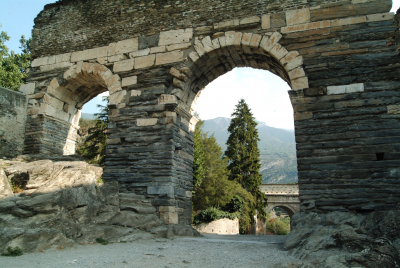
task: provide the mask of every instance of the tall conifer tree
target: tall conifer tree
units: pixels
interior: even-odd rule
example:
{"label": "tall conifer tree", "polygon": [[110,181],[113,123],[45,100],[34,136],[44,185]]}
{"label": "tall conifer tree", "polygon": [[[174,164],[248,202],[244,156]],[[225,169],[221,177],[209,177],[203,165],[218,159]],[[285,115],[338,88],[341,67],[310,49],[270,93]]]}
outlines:
{"label": "tall conifer tree", "polygon": [[260,153],[258,147],[259,136],[258,136],[257,123],[245,101],[242,98],[236,106],[236,109],[232,115],[232,119],[228,130],[230,133],[227,143],[227,149],[225,154],[229,159],[228,168],[231,173],[229,179],[236,181],[254,197],[255,202],[252,206],[248,216],[252,217],[258,211],[258,217],[264,220],[266,215],[265,209],[267,205],[267,200],[265,196],[258,187],[262,184],[262,176],[259,171],[261,166],[260,163]]}

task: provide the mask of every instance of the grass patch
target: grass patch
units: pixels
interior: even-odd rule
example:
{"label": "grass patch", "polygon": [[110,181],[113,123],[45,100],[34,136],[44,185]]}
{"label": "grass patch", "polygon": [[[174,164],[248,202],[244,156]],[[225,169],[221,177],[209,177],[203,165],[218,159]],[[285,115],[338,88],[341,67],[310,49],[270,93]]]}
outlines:
{"label": "grass patch", "polygon": [[22,249],[18,247],[7,247],[6,252],[2,253],[1,256],[14,257],[20,256],[23,255]]}
{"label": "grass patch", "polygon": [[96,242],[102,245],[106,245],[109,244],[109,241],[106,240],[102,238],[98,238],[97,237]]}

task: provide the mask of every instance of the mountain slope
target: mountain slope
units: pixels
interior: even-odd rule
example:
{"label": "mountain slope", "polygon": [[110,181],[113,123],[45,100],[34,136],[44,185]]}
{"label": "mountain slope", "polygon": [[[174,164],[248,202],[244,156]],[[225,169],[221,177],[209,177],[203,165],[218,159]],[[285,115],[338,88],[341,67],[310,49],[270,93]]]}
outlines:
{"label": "mountain slope", "polygon": [[[280,129],[271,127],[262,122],[258,122],[258,130],[260,139],[259,143],[261,166],[260,172],[263,176],[263,183],[288,183],[297,181],[297,167],[294,132],[289,130]],[[219,117],[211,120],[205,120],[203,130],[210,135],[213,133],[217,141],[224,151],[226,150],[226,142],[229,136],[228,129],[231,119]]]}

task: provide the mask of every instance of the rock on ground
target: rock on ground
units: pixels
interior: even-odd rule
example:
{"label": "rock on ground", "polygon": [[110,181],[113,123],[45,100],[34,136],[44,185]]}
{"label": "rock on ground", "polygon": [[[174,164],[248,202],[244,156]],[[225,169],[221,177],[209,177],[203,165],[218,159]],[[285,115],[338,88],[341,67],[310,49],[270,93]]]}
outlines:
{"label": "rock on ground", "polygon": [[394,210],[392,211],[377,211],[365,214],[354,213],[350,212],[332,212],[325,214],[310,212],[300,212],[294,215],[292,221],[292,231],[287,237],[284,247],[285,250],[289,250],[291,254],[301,260],[294,262],[288,262],[273,266],[276,268],[290,267],[297,268],[320,268],[330,267],[334,268],[355,267],[369,267],[373,268],[380,267],[400,267],[400,210]]}
{"label": "rock on ground", "polygon": [[[120,194],[117,182],[104,185],[99,180],[102,174],[102,168],[84,162],[80,157],[72,156],[61,156],[47,157],[32,155],[18,157],[12,161],[0,160],[0,253],[4,252],[6,248],[18,246],[25,252],[32,252],[60,247],[69,247],[79,243],[92,243],[99,237],[114,242],[172,236],[178,232],[172,227],[165,226],[161,220],[156,216],[154,208],[145,198],[130,194]],[[190,235],[190,230],[182,230]]]}

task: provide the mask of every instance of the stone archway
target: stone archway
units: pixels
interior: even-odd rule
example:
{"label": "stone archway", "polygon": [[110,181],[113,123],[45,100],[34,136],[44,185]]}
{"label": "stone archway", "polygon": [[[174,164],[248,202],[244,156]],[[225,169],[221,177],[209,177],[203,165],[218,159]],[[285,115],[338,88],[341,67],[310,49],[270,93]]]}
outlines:
{"label": "stone archway", "polygon": [[189,114],[193,111],[192,105],[197,98],[199,93],[207,84],[236,67],[250,67],[269,71],[277,75],[287,82],[293,90],[308,88],[308,79],[302,66],[304,60],[297,51],[289,51],[278,43],[283,36],[278,32],[271,32],[266,35],[230,31],[228,32],[221,32],[213,36],[202,36],[202,40],[196,37],[194,44],[195,51],[189,53],[189,61],[179,70],[173,67],[169,73],[174,77],[173,84],[175,87],[171,93],[176,96],[179,101],[179,105],[178,109],[181,114],[187,116],[186,120],[191,121]]}
{"label": "stone archway", "polygon": [[75,145],[79,121],[81,114],[80,110],[86,102],[101,93],[108,90],[111,94],[110,99],[110,103],[118,103],[125,97],[119,93],[121,90],[121,81],[119,76],[114,74],[106,67],[100,64],[80,61],[70,67],[65,71],[65,64],[58,66],[53,66],[41,69],[60,72],[57,77],[48,79],[40,84],[31,83],[33,94],[29,95],[28,120],[25,143],[25,153],[56,154],[70,155],[75,153]]}
{"label": "stone archway", "polygon": [[[194,119],[191,115],[191,106],[203,87],[217,77],[237,66],[248,66],[273,71],[293,87],[289,92],[294,111],[301,209],[321,213],[332,211],[364,211],[393,209],[400,200],[393,188],[392,178],[398,178],[398,113],[399,109],[397,71],[400,62],[397,39],[398,29],[393,13],[388,13],[392,4],[390,0],[343,1],[335,2],[320,0],[310,3],[283,1],[278,7],[266,0],[256,1],[170,1],[165,5],[142,4],[126,0],[116,2],[101,0],[108,3],[90,9],[87,2],[63,0],[47,6],[35,21],[32,44],[34,60],[29,74],[27,95],[41,103],[49,84],[55,77],[59,86],[66,87],[63,75],[67,69],[82,62],[87,65],[98,63],[110,69],[121,81],[117,91],[111,97],[116,99],[110,105],[110,128],[104,181],[118,181],[121,193],[151,202],[157,215],[166,223],[183,228],[191,223],[191,204]],[[28,116],[26,151],[48,153],[61,152],[67,138],[71,122],[56,120],[48,114],[40,118],[33,107]],[[54,142],[54,129],[64,129],[64,133]],[[83,9],[87,13],[84,20],[81,15]],[[87,23],[87,18],[92,18],[93,23]],[[159,18],[169,12],[171,16]],[[119,12],[109,12],[112,7]]]}

